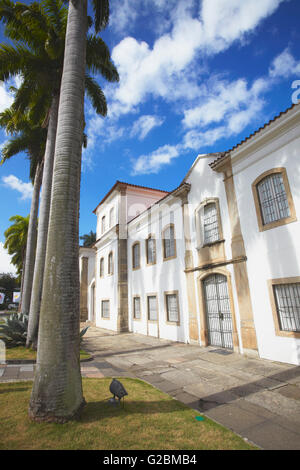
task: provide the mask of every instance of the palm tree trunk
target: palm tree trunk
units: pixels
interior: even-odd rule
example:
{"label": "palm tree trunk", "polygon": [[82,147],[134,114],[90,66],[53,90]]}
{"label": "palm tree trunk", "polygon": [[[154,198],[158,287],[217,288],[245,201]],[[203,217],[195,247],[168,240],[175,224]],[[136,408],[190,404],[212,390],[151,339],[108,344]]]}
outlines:
{"label": "palm tree trunk", "polygon": [[33,276],[35,260],[35,256],[37,236],[37,221],[39,202],[39,198],[42,179],[43,171],[43,164],[41,163],[37,165],[34,181],[34,186],[31,205],[30,216],[28,230],[26,252],[25,264],[24,269],[23,288],[22,295],[22,308],[21,306],[22,313],[27,314],[29,313],[31,294]]}
{"label": "palm tree trunk", "polygon": [[37,341],[38,327],[43,281],[43,277],[45,265],[46,250],[49,219],[51,195],[53,171],[55,148],[57,125],[58,113],[58,106],[59,96],[54,94],[49,115],[49,120],[45,153],[41,200],[40,207],[38,231],[36,255],[32,287],[31,301],[30,305],[26,347],[28,347],[32,344],[33,348],[36,349]]}
{"label": "palm tree trunk", "polygon": [[29,408],[29,415],[33,420],[63,422],[71,419],[79,413],[85,402],[83,397],[80,367],[79,348],[80,343],[79,330],[79,211],[81,160],[81,153],[83,130],[84,82],[87,21],[87,0],[70,0],[66,35],[65,54],[60,96],[50,214],[47,248],[39,326],[37,364]]}

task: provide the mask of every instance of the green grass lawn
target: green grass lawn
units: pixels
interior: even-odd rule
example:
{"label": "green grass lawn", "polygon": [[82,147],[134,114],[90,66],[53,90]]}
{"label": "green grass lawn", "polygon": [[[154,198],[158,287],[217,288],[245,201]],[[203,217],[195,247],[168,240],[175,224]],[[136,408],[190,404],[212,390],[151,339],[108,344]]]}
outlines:
{"label": "green grass lawn", "polygon": [[[36,358],[37,352],[31,349],[27,349],[26,347],[20,346],[19,347],[11,348],[7,348],[6,351],[6,360],[36,360]],[[88,359],[92,356],[91,355],[83,350],[81,350],[80,353],[80,361]]]}
{"label": "green grass lawn", "polygon": [[42,449],[75,450],[73,449],[138,450],[152,449],[161,450],[192,450],[219,449],[243,450],[256,449],[240,437],[205,417],[201,422],[195,418],[203,416],[141,380],[126,378],[121,379],[128,393],[125,399],[125,406],[115,406],[107,403],[111,396],[109,390],[110,378],[97,379],[85,378],[83,382],[84,394],[87,404],[82,413],[80,420],[63,424],[47,423],[36,423],[29,420],[27,412],[32,382],[4,383],[0,384],[0,414],[1,430],[0,449],[5,450]]}

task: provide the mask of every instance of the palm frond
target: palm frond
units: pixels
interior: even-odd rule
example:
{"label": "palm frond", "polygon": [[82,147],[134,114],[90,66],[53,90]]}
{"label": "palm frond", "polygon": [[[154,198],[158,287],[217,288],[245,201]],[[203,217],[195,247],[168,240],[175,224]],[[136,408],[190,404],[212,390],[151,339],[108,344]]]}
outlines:
{"label": "palm frond", "polygon": [[102,30],[108,25],[109,19],[109,0],[92,0],[93,9],[94,13],[94,22],[96,34]]}
{"label": "palm frond", "polygon": [[98,114],[105,116],[107,115],[107,104],[105,96],[101,88],[94,79],[87,74],[85,76],[85,89],[91,101],[93,106]]}

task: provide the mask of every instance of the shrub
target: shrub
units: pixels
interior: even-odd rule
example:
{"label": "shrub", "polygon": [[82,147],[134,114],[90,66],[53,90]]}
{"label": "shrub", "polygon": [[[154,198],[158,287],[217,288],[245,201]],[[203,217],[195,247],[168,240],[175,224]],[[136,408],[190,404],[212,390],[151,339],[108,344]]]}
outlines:
{"label": "shrub", "polygon": [[[25,346],[26,342],[28,323],[28,315],[20,313],[12,313],[9,318],[5,318],[4,323],[0,325],[0,339],[4,341],[6,348],[10,348],[20,346]],[[80,344],[84,335],[89,327],[89,326],[81,330],[80,335]]]}
{"label": "shrub", "polygon": [[18,346],[23,346],[26,344],[26,340],[28,323],[28,315],[20,313],[20,314],[15,313],[9,316],[11,317],[5,318],[5,323],[0,325],[0,339],[3,340],[7,348],[10,348]]}

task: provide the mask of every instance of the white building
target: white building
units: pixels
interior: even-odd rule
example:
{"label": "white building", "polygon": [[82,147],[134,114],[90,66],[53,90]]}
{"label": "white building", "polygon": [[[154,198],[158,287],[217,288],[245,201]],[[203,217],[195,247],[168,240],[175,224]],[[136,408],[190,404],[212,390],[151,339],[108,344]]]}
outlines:
{"label": "white building", "polygon": [[170,192],[117,182],[94,211],[97,217],[97,240],[93,248],[80,250],[82,281],[81,310],[83,319],[89,319],[98,326],[117,331],[131,331],[181,342],[193,342],[203,346],[226,348],[245,354],[300,365],[300,224],[297,218],[300,212],[300,107],[294,104],[290,109],[275,118],[248,138],[225,153],[199,155],[179,187]]}

